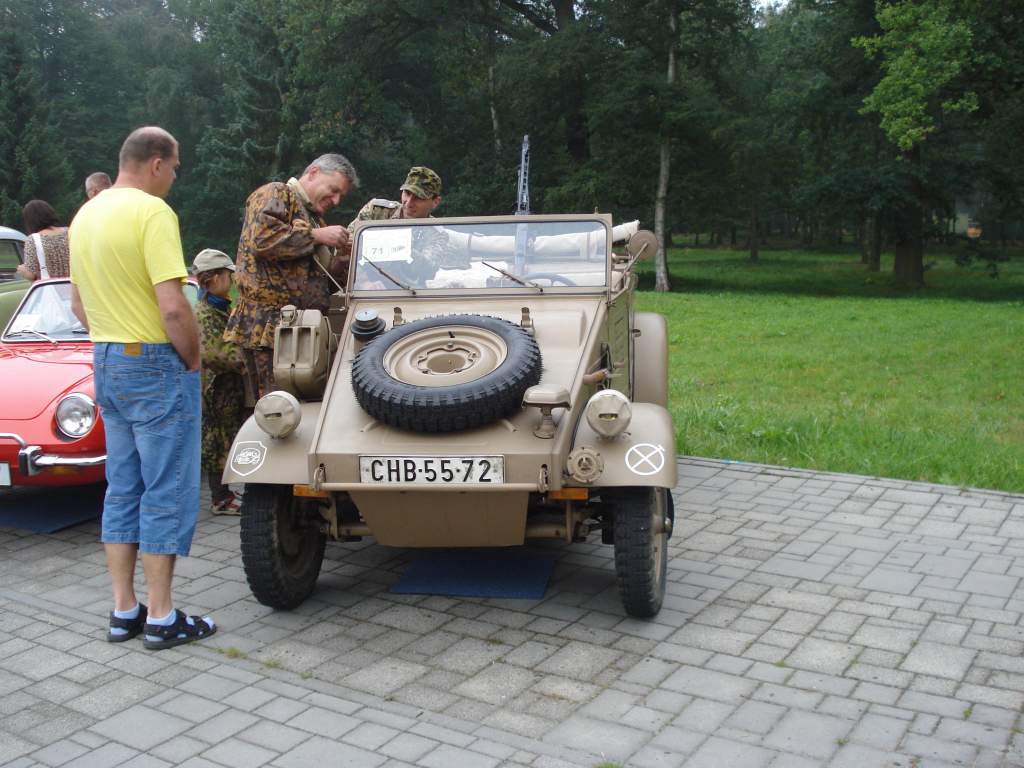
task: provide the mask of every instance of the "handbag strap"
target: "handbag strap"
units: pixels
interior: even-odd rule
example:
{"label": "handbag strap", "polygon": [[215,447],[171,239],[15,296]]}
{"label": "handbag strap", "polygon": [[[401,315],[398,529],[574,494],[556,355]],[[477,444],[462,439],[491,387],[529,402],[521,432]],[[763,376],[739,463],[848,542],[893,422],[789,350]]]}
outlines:
{"label": "handbag strap", "polygon": [[34,233],[31,237],[34,243],[39,267],[40,279],[49,279],[50,276],[47,268],[45,252],[43,246],[40,233]]}

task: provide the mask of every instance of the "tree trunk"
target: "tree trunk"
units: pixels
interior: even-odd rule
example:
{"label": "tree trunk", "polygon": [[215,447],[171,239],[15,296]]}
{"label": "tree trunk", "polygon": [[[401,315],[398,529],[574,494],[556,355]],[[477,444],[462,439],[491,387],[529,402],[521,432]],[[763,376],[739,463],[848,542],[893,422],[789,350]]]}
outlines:
{"label": "tree trunk", "polygon": [[[907,287],[922,287],[924,283],[923,257],[924,253],[924,211],[922,203],[924,195],[919,173],[911,172],[908,179],[911,192],[911,201],[902,206],[899,212],[894,241],[894,276],[898,284]],[[916,146],[908,152],[908,159],[916,170],[921,163],[920,148]]]}
{"label": "tree trunk", "polygon": [[751,200],[750,221],[748,232],[749,252],[749,259],[751,263],[759,263],[759,223],[757,201]]}
{"label": "tree trunk", "polygon": [[868,241],[867,256],[867,271],[876,273],[880,272],[880,261],[882,230],[880,217],[876,211],[867,219],[865,235]]}
{"label": "tree trunk", "polygon": [[[667,251],[665,239],[665,212],[670,174],[671,140],[667,131],[663,130],[660,140],[659,155],[659,173],[655,205],[655,233],[658,243],[655,267],[655,291],[666,292],[671,290],[671,282],[667,264]],[[667,83],[670,89],[674,84],[676,79],[676,54],[678,43],[678,21],[676,12],[673,8],[669,16],[669,25],[671,36],[668,52]]]}
{"label": "tree trunk", "polygon": [[495,51],[494,53],[495,39],[495,31],[489,31],[488,36],[488,52],[489,56],[488,67],[488,99],[492,126],[494,150],[496,158],[500,158],[502,149],[499,118],[497,110],[494,67]]}

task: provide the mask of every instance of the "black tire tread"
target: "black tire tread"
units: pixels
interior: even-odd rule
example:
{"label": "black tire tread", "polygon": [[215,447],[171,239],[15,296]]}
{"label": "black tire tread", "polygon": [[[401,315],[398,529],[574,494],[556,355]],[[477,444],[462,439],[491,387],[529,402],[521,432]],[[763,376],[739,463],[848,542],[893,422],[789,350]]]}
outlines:
{"label": "black tire tread", "polygon": [[291,498],[290,487],[265,484],[246,484],[241,505],[240,534],[243,568],[250,588],[255,598],[262,604],[278,609],[291,609],[301,604],[314,590],[322,564],[326,542],[326,534],[319,533],[312,560],[302,578],[296,579],[289,574],[282,561],[277,532],[277,514],[280,505]]}
{"label": "black tire tread", "polygon": [[[519,326],[499,318],[480,315],[451,315],[418,320],[391,330],[373,340],[357,354],[352,367],[352,386],[359,404],[370,416],[391,426],[423,433],[439,433],[467,430],[496,421],[520,407],[526,389],[539,382],[542,362],[539,348],[532,336]],[[475,381],[448,387],[421,387],[398,382],[387,374],[383,367],[383,356],[393,343],[418,330],[445,325],[471,325],[484,328],[503,336],[508,347],[508,357],[496,370]]]}
{"label": "black tire tread", "polygon": [[[656,502],[655,493],[667,493],[666,489],[647,487],[618,489],[608,494],[614,505],[614,555],[616,578],[621,600],[628,615],[640,618],[647,618],[657,615],[663,602],[665,587],[665,573],[659,578],[655,571],[655,560],[652,555],[654,537],[662,535],[654,532],[651,525],[651,508]],[[663,568],[667,563],[667,551],[663,558]],[[667,537],[663,544],[667,546]]]}

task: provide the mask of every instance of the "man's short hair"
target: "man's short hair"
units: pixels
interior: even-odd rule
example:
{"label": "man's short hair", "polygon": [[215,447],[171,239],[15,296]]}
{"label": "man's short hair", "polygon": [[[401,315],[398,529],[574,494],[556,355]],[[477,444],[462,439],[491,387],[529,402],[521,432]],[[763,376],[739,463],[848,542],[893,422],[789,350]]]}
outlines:
{"label": "man's short hair", "polygon": [[103,171],[91,173],[85,180],[86,189],[93,188],[99,190],[109,189],[112,185],[111,177]]}
{"label": "man's short hair", "polygon": [[349,180],[350,186],[354,189],[359,187],[359,179],[356,171],[353,165],[345,156],[335,153],[329,153],[322,155],[311,162],[304,171],[304,175],[309,173],[314,168],[318,168],[321,172],[332,173],[341,173]]}
{"label": "man's short hair", "polygon": [[120,150],[119,161],[120,166],[143,164],[154,158],[168,159],[174,155],[177,147],[177,142],[171,134],[162,128],[151,126],[144,126],[133,131],[125,140]]}

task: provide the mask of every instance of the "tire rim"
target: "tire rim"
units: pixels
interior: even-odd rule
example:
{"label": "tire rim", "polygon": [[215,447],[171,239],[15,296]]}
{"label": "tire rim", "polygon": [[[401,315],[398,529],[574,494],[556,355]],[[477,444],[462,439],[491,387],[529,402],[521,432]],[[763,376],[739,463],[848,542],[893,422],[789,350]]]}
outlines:
{"label": "tire rim", "polygon": [[507,346],[500,336],[488,330],[469,326],[449,325],[419,331],[397,341],[388,348],[383,357],[383,367],[390,377],[405,384],[427,387],[452,386],[474,381],[498,369],[507,358]]}
{"label": "tire rim", "polygon": [[653,550],[654,582],[656,592],[660,591],[666,564],[668,535],[665,529],[665,522],[668,512],[666,500],[666,491],[656,488],[652,490],[654,497],[654,502],[651,506],[651,529],[652,533],[651,544]]}
{"label": "tire rim", "polygon": [[282,555],[282,561],[289,570],[294,572],[303,570],[310,553],[315,546],[315,536],[310,533],[310,521],[300,503],[293,500],[280,508],[277,516],[277,533],[278,545]]}

